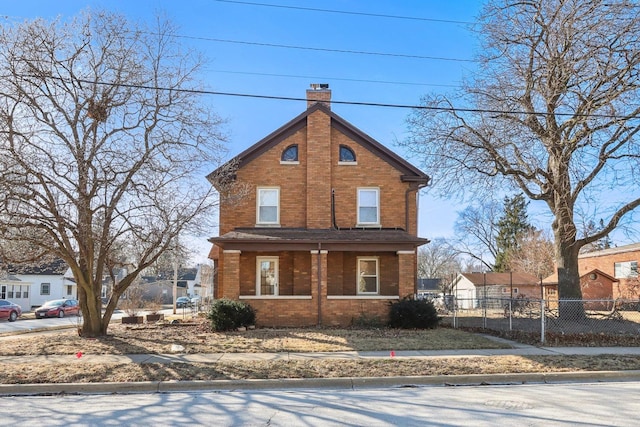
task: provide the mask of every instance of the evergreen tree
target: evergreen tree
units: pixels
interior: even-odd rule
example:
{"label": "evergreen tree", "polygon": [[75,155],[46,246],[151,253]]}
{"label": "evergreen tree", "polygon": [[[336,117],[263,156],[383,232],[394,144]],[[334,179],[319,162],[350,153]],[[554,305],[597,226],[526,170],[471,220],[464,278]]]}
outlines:
{"label": "evergreen tree", "polygon": [[511,197],[506,196],[504,199],[504,213],[498,220],[495,225],[497,230],[496,241],[497,254],[495,260],[494,271],[501,272],[508,270],[510,252],[518,250],[521,236],[525,233],[533,230],[534,228],[528,221],[527,207],[529,202],[525,200],[524,195],[521,193]]}

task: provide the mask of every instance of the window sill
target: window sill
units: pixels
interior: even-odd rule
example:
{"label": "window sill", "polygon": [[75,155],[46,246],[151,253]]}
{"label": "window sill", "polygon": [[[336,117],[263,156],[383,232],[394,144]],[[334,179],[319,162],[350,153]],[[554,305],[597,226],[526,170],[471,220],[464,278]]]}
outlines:
{"label": "window sill", "polygon": [[263,299],[267,300],[308,300],[312,299],[312,295],[279,295],[275,296],[271,295],[240,295],[238,299],[253,300],[259,300]]}
{"label": "window sill", "polygon": [[394,296],[372,295],[328,295],[326,299],[345,300],[351,299],[358,300],[398,300],[401,298],[398,296]]}
{"label": "window sill", "polygon": [[280,224],[264,223],[256,223],[255,226],[255,228],[280,228],[281,226]]}
{"label": "window sill", "polygon": [[282,161],[281,159],[280,164],[283,165],[298,165],[301,163],[298,161]]}
{"label": "window sill", "polygon": [[339,160],[338,165],[343,166],[355,166],[359,163],[355,162],[350,162],[340,161]]}

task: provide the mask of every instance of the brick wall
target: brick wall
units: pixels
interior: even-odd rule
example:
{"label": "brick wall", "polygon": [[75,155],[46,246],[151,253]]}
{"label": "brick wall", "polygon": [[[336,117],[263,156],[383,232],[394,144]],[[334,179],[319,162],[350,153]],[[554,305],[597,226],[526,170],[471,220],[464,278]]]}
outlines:
{"label": "brick wall", "polygon": [[[595,269],[597,269],[615,278],[614,263],[635,261],[640,262],[640,251],[630,251],[628,252],[623,252],[608,254],[600,256],[581,256],[579,259],[579,271],[581,276]],[[618,283],[612,284],[612,298],[638,298],[638,280],[621,278]]]}

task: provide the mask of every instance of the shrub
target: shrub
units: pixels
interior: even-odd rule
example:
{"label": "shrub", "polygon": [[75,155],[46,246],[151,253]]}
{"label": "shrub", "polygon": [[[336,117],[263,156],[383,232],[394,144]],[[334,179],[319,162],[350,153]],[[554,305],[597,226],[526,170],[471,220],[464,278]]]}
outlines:
{"label": "shrub", "polygon": [[207,317],[211,323],[212,330],[217,331],[224,331],[233,330],[242,327],[246,327],[255,324],[256,317],[255,310],[249,305],[243,302],[226,299],[218,299],[212,304]]}
{"label": "shrub", "polygon": [[397,303],[391,303],[389,326],[394,328],[415,329],[429,329],[437,327],[440,320],[438,316],[437,311],[432,301],[426,300],[420,300],[409,298],[405,298]]}

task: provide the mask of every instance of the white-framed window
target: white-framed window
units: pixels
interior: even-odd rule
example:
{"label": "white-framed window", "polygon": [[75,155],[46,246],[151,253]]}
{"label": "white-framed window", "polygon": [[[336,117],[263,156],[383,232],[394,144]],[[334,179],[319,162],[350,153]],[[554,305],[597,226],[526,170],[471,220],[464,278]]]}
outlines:
{"label": "white-framed window", "polygon": [[358,188],[357,200],[358,204],[357,221],[358,225],[380,225],[379,214],[379,195],[380,193],[379,188]]}
{"label": "white-framed window", "polygon": [[261,296],[278,296],[278,257],[257,257],[256,268],[256,295]]}
{"label": "white-framed window", "polygon": [[50,295],[50,283],[41,283],[41,286],[40,295]]}
{"label": "white-framed window", "polygon": [[257,225],[279,225],[279,188],[275,187],[265,187],[257,189]]}
{"label": "white-framed window", "polygon": [[614,263],[614,278],[627,278],[638,277],[638,265],[637,261],[628,261],[626,262],[622,262]]}
{"label": "white-framed window", "polygon": [[357,269],[358,275],[357,294],[379,294],[379,265],[378,258],[374,257],[357,257]]}

